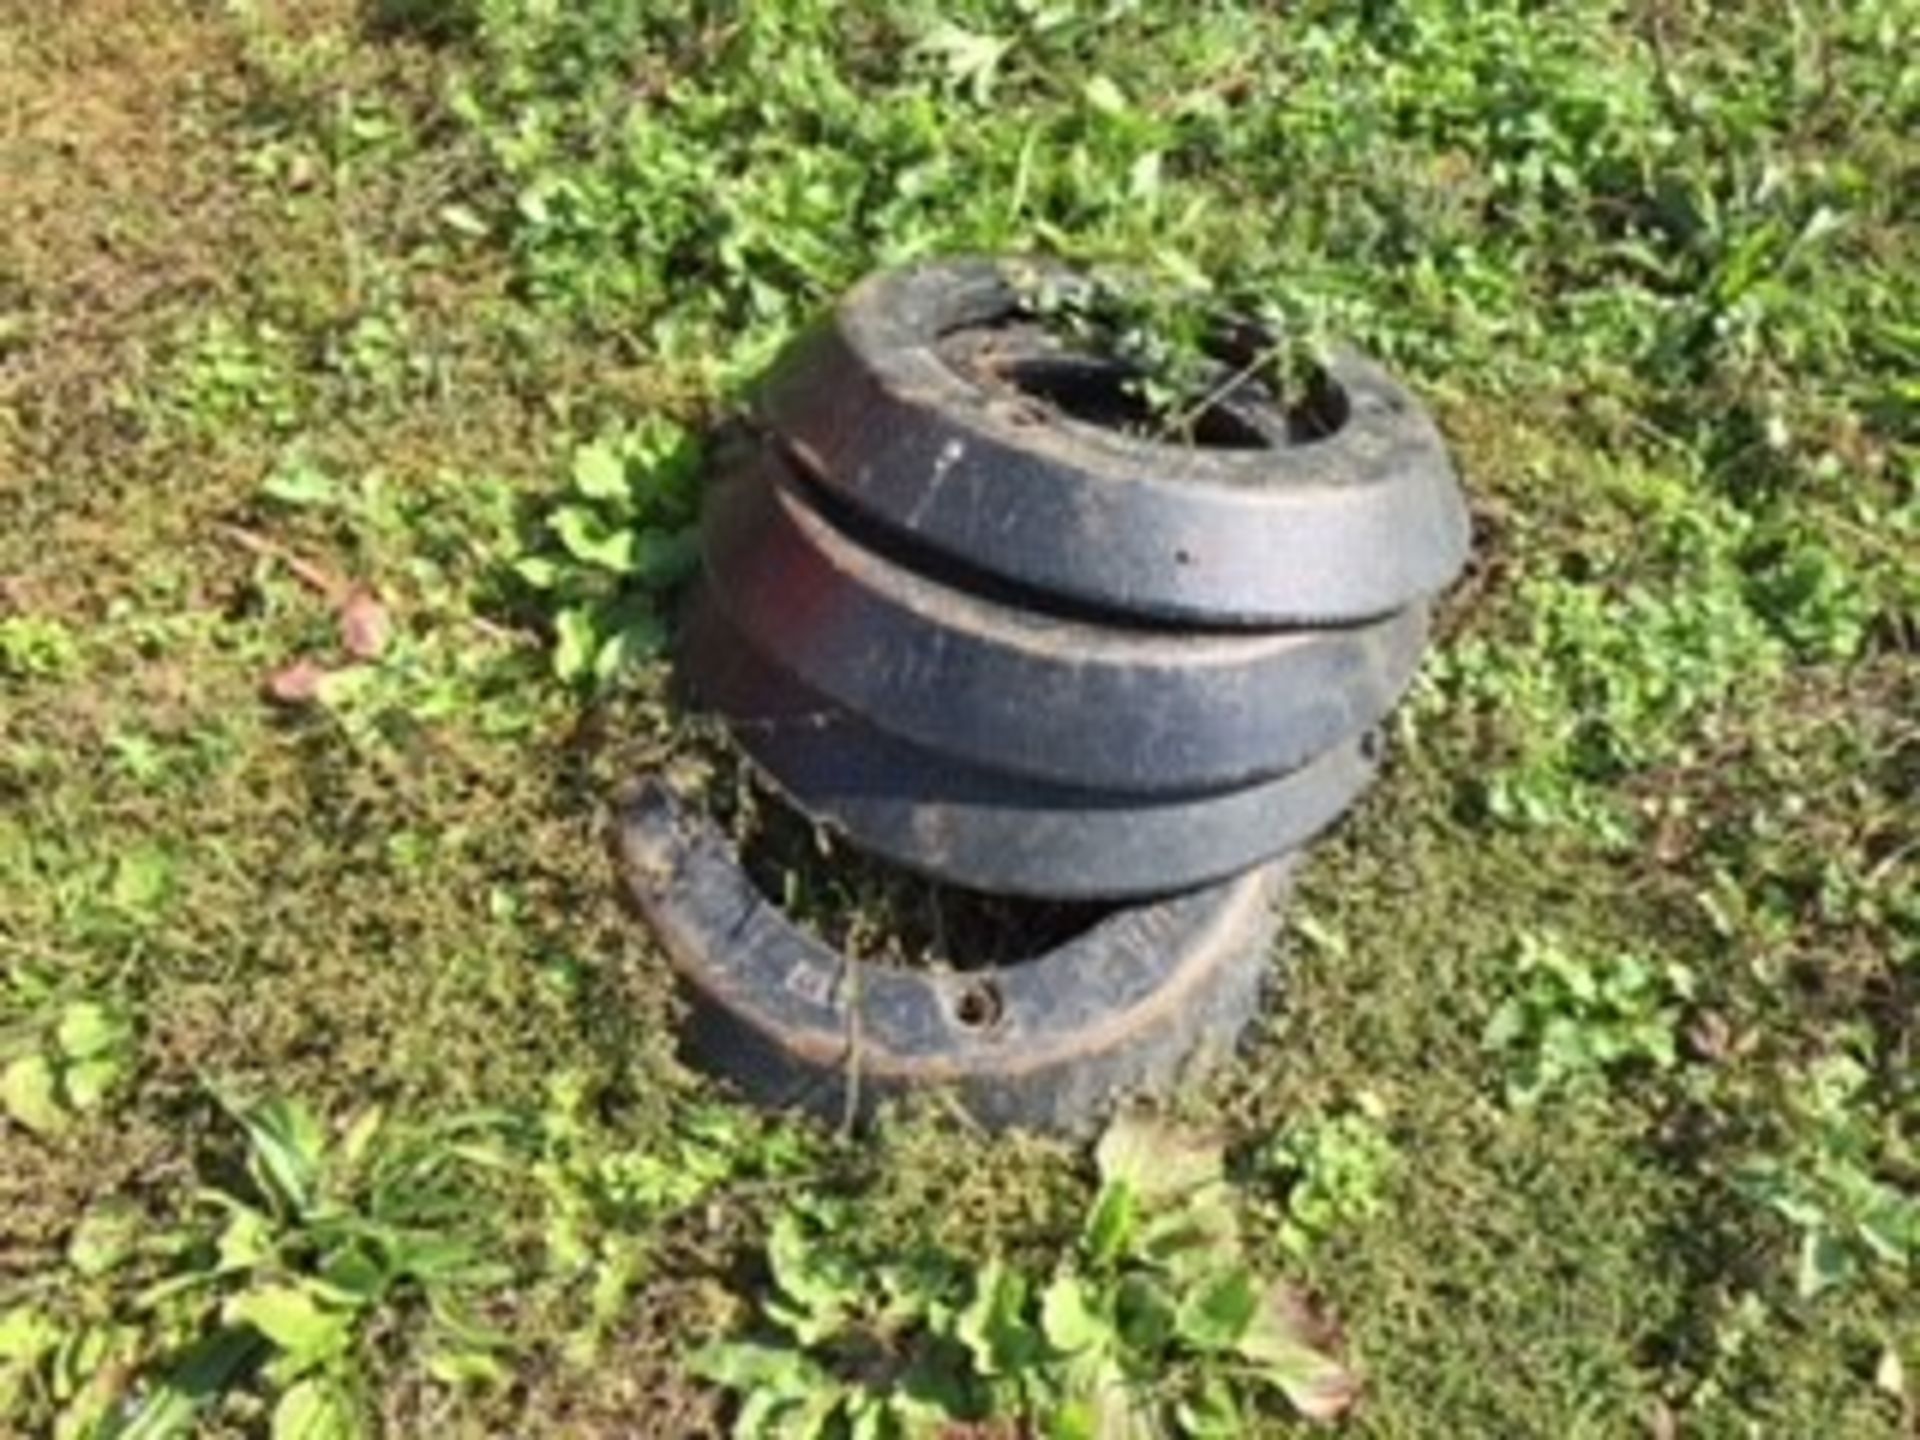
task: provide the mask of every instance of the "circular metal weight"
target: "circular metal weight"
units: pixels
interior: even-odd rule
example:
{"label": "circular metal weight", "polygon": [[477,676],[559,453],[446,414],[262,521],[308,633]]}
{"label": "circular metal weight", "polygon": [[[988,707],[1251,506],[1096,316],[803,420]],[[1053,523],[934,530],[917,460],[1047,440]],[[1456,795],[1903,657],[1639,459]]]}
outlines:
{"label": "circular metal weight", "polygon": [[868,1116],[885,1099],[943,1089],[983,1127],[1073,1131],[1090,1126],[1125,1095],[1167,1091],[1230,1053],[1258,1006],[1292,862],[1280,862],[1220,886],[1115,913],[1056,950],[986,973],[879,968],[847,959],[801,931],[758,892],[719,833],[657,780],[649,780],[627,802],[620,822],[620,852],[630,892],[653,928],[692,1001],[685,1047],[692,1062],[729,1080],[755,1102],[774,1108],[801,1108],[831,1120]]}
{"label": "circular metal weight", "polygon": [[948,758],[1055,784],[1132,794],[1223,789],[1286,773],[1372,728],[1390,711],[1416,673],[1426,633],[1426,611],[1420,605],[1360,627],[1285,631],[1202,631],[1124,624],[1047,611],[948,574],[871,533],[851,533],[775,452],[763,445],[718,480],[708,494],[704,522],[705,567],[715,602],[746,638],[806,684],[885,731]]}
{"label": "circular metal weight", "polygon": [[1316,624],[1378,617],[1439,592],[1459,574],[1469,549],[1469,515],[1440,435],[1416,399],[1378,367],[1353,352],[1326,366],[1321,419],[1289,441],[1265,428],[1234,424],[1196,444],[1157,442],[990,385],[953,362],[945,339],[969,329],[1021,322],[1027,303],[1006,262],[962,258],[924,263],[868,277],[794,346],[760,389],[754,413],[823,484],[870,516],[950,556],[1037,589],[1140,615],[1227,624]]}
{"label": "circular metal weight", "polygon": [[683,616],[678,668],[683,681],[718,714],[762,774],[801,812],[840,833],[855,847],[942,882],[995,894],[1067,900],[1136,898],[1171,893],[1227,878],[1303,845],[1339,818],[1368,786],[1376,771],[1374,736],[1345,741],[1293,772],[1243,788],[1192,795],[1117,795],[1034,782],[944,759],[889,736],[793,679],[726,624],[704,593],[696,592]]}

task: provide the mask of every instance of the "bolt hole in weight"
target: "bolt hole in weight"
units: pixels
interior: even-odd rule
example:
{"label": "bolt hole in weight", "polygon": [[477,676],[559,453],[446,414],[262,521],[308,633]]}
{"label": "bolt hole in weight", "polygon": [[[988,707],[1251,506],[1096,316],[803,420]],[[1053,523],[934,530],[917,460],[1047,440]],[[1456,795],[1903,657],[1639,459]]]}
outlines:
{"label": "bolt hole in weight", "polygon": [[988,1030],[998,1024],[1003,1012],[1003,1003],[997,986],[988,981],[975,981],[960,991],[954,1002],[955,1017],[961,1025],[971,1030]]}

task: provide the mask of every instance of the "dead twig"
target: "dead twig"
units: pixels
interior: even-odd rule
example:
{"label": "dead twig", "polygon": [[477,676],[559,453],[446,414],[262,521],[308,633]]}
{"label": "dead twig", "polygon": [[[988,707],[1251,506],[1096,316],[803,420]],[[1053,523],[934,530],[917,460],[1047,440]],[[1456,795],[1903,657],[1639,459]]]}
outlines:
{"label": "dead twig", "polygon": [[336,606],[344,605],[354,591],[349,582],[313,561],[308,560],[286,546],[238,525],[222,521],[217,527],[226,538],[255,555],[281,564],[298,579]]}

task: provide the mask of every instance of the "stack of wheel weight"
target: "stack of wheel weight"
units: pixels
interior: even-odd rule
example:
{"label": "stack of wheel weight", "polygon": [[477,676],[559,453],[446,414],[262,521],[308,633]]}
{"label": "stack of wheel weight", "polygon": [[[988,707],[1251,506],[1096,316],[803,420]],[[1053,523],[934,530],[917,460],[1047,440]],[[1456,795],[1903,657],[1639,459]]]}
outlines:
{"label": "stack of wheel weight", "polygon": [[[884,969],[848,960],[802,932],[758,894],[715,829],[660,780],[638,788],[621,831],[630,883],[691,993],[690,1048],[761,1101],[852,1117],[901,1092],[940,1086],[980,1123],[1063,1130],[1094,1119],[1124,1092],[1165,1090],[1230,1049],[1257,1007],[1294,856],[1352,805],[1376,773],[1381,724],[1414,676],[1426,637],[1428,601],[1457,575],[1468,553],[1468,514],[1439,435],[1418,402],[1379,367],[1352,353],[1333,358],[1301,396],[1277,397],[1251,361],[1268,343],[1253,327],[1223,321],[1210,346],[1222,374],[1176,436],[1157,434],[1125,363],[1077,350],[1033,316],[1031,265],[950,259],[870,276],[783,357],[756,398],[750,433],[714,467],[703,518],[703,573],[684,618],[678,664],[695,697],[722,717],[761,775],[802,813],[859,849],[951,886],[1000,895],[1115,904],[1063,947],[990,972]],[[1088,283],[1070,271],[1047,272],[1055,288]]]}

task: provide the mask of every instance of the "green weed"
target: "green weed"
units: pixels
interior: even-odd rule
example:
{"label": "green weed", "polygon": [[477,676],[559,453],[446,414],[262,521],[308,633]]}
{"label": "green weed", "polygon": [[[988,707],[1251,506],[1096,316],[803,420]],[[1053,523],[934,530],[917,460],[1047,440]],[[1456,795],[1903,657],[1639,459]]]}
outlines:
{"label": "green weed", "polygon": [[298,423],[301,404],[295,366],[286,334],[270,323],[249,327],[220,316],[204,323],[179,361],[166,401],[168,409],[201,433],[216,434],[237,423],[257,424],[274,433],[289,433]]}
{"label": "green weed", "polygon": [[692,524],[701,454],[691,435],[670,421],[650,420],[625,433],[611,434],[579,447],[573,455],[568,492],[545,514],[542,535],[513,565],[519,578],[539,593],[550,612],[555,635],[552,667],[561,680],[600,689],[611,685],[635,665],[659,655],[668,634],[668,618],[661,608],[661,594],[686,577],[698,559]]}
{"label": "green weed", "polygon": [[27,615],[10,615],[0,619],[0,674],[20,680],[51,679],[70,674],[79,665],[80,651],[77,639],[70,629],[57,619]]}
{"label": "green weed", "polygon": [[1874,1263],[1904,1274],[1920,1256],[1920,1196],[1894,1183],[1893,1174],[1912,1174],[1920,1156],[1901,1136],[1898,1121],[1878,1123],[1868,1105],[1870,1073],[1851,1057],[1834,1057],[1811,1068],[1793,1088],[1792,1125],[1784,1151],[1749,1159],[1738,1175],[1743,1191],[1790,1224],[1800,1235],[1797,1281],[1798,1292],[1808,1299],[1852,1280]]}
{"label": "green weed", "polygon": [[796,1132],[754,1124],[738,1112],[715,1107],[694,1107],[677,1116],[671,1133],[648,1145],[625,1144],[590,1122],[579,1075],[555,1078],[540,1122],[537,1154],[529,1172],[543,1195],[543,1240],[549,1279],[584,1296],[584,1316],[573,1328],[564,1347],[573,1363],[590,1364],[645,1277],[661,1225],[737,1179],[786,1179],[806,1173],[812,1162],[811,1146]]}
{"label": "green weed", "polygon": [[1332,1233],[1379,1215],[1400,1157],[1382,1125],[1383,1113],[1379,1101],[1365,1096],[1353,1110],[1293,1123],[1258,1154],[1258,1171],[1285,1187],[1278,1232],[1280,1244],[1291,1253],[1304,1254]]}
{"label": "green weed", "polygon": [[1301,1414],[1330,1419],[1352,1405],[1357,1381],[1322,1347],[1331,1338],[1291,1288],[1258,1273],[1242,1256],[1239,1223],[1218,1145],[1153,1122],[1122,1119],[1107,1131],[1096,1152],[1102,1183],[1075,1250],[1043,1284],[996,1259],[977,1265],[936,1251],[889,1257],[864,1253],[844,1211],[789,1212],[777,1222],[766,1251],[775,1290],[763,1307],[773,1335],[709,1345],[691,1361],[700,1374],[742,1395],[735,1434],[932,1435],[950,1427],[1002,1418],[1063,1438],[1107,1434],[1217,1436],[1240,1434],[1264,1392],[1282,1396]]}
{"label": "green weed", "polygon": [[[299,1102],[276,1100],[231,1112],[245,1137],[244,1178],[221,1178],[198,1192],[187,1215],[160,1227],[123,1202],[105,1201],[80,1221],[67,1248],[77,1287],[128,1286],[104,1317],[33,1307],[12,1313],[16,1392],[28,1400],[27,1414],[56,1414],[58,1433],[153,1437],[185,1434],[234,1387],[258,1381],[272,1401],[271,1428],[276,1436],[350,1437],[364,1433],[366,1357],[404,1332],[418,1365],[446,1384],[498,1380],[506,1338],[478,1319],[472,1301],[508,1278],[486,1226],[490,1205],[464,1172],[488,1157],[474,1141],[487,1133],[485,1120],[409,1137],[389,1129],[379,1109],[365,1111],[335,1139]],[[128,1371],[174,1355],[123,1393]]]}
{"label": "green weed", "polygon": [[[1316,345],[1325,346],[1326,336],[1297,333],[1292,319],[1257,304],[1228,317],[1207,296],[1163,291],[1104,271],[1067,284],[1058,276],[1013,265],[1007,272],[1030,317],[1080,353],[1112,358],[1126,367],[1121,389],[1138,400],[1161,438],[1192,439],[1196,422],[1212,403],[1250,381],[1290,400],[1305,391],[1312,381]],[[1236,327],[1251,329],[1246,339],[1231,333]]]}
{"label": "green weed", "polygon": [[1577,953],[1558,937],[1523,934],[1514,953],[1513,991],[1489,1020],[1483,1041],[1487,1048],[1506,1056],[1512,1068],[1506,1094],[1514,1104],[1531,1105],[1553,1095],[1591,1091],[1621,1069],[1638,1063],[1662,1070],[1676,1065],[1681,1008],[1695,990],[1693,973],[1678,964],[1661,965],[1631,954],[1599,961]]}
{"label": "green weed", "polygon": [[122,1007],[92,997],[64,998],[54,975],[24,968],[9,975],[0,997],[0,1111],[14,1122],[42,1134],[53,1135],[69,1128],[78,1117],[99,1109],[132,1072],[136,1031]]}

